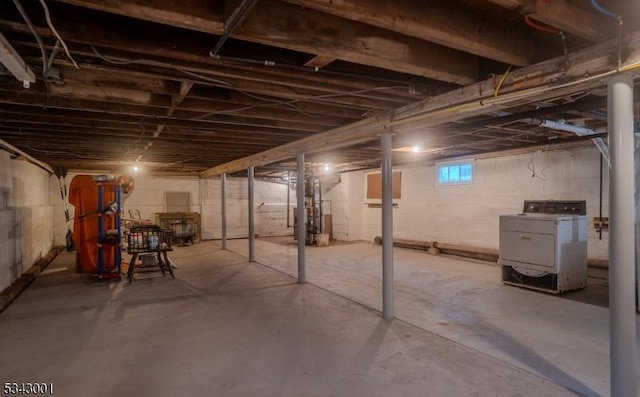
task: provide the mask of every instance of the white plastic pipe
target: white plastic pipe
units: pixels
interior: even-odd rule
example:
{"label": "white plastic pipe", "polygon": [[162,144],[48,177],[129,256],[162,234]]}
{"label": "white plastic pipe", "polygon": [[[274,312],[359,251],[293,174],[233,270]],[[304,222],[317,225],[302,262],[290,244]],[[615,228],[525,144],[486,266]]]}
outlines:
{"label": "white plastic pipe", "polygon": [[[534,117],[530,119],[531,123],[544,127],[561,131],[571,132],[579,136],[588,136],[597,134],[597,132],[589,128],[568,124],[563,120],[551,120]],[[607,144],[602,138],[598,137],[591,140],[596,146],[608,164],[610,164],[610,156]]]}
{"label": "white plastic pipe", "polygon": [[634,175],[633,88],[633,78],[629,74],[612,77],[608,83],[608,114],[609,148],[611,156],[610,173],[610,196],[609,273],[610,356],[611,395],[617,397],[637,397],[636,328],[635,301],[635,269],[634,228],[635,214],[634,191],[635,184]]}

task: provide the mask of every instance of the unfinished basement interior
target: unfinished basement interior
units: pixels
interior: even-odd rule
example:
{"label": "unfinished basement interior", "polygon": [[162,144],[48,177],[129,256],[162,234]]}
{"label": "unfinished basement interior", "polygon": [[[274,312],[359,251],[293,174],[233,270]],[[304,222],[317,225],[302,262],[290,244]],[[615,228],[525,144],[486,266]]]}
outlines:
{"label": "unfinished basement interior", "polygon": [[5,395],[30,394],[74,396],[592,396],[637,397],[640,386],[640,76],[640,1],[634,0],[7,0],[0,2],[0,353],[0,382]]}

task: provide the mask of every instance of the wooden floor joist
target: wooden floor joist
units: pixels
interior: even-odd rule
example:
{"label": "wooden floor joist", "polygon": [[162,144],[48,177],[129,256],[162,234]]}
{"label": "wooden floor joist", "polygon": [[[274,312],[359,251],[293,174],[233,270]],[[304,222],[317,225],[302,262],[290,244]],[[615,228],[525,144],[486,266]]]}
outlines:
{"label": "wooden floor joist", "polygon": [[603,79],[621,72],[628,72],[640,67],[640,31],[625,37],[624,53],[629,54],[626,60],[621,66],[616,66],[618,40],[611,40],[571,54],[567,58],[561,57],[519,69],[508,75],[499,93],[497,94],[494,79],[488,79],[414,104],[408,105],[390,113],[366,119],[305,138],[250,156],[208,169],[201,174],[204,177],[243,170],[251,166],[260,166],[295,157],[297,152],[312,153],[348,146],[371,139],[383,131],[390,128],[395,129],[410,124],[426,127],[505,109],[518,104],[550,99],[604,85]]}

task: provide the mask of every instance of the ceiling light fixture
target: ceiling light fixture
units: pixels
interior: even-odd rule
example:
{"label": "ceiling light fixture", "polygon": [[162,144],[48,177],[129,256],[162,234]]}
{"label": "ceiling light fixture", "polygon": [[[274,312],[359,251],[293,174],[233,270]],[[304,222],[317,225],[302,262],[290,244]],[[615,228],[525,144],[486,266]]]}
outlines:
{"label": "ceiling light fixture", "polygon": [[15,78],[23,82],[24,88],[29,88],[31,83],[35,83],[36,79],[33,72],[7,40],[0,32],[0,61]]}
{"label": "ceiling light fixture", "polygon": [[416,153],[420,152],[420,147],[416,146],[415,145],[412,149],[413,152]]}
{"label": "ceiling light fixture", "polygon": [[327,172],[328,172],[330,168],[328,164],[325,164],[324,167],[324,171]]}

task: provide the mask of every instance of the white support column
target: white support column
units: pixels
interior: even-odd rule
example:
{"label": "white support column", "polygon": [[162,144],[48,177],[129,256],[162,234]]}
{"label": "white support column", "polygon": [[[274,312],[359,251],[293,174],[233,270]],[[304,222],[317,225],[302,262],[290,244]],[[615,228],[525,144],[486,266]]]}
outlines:
{"label": "white support column", "polygon": [[637,397],[637,388],[635,292],[635,255],[634,242],[635,238],[634,167],[633,94],[633,77],[629,75],[620,75],[608,80],[608,122],[609,144],[611,162],[610,167],[610,195],[609,274],[610,350],[610,365],[611,395],[617,397]]}
{"label": "white support column", "polygon": [[383,289],[383,317],[386,319],[393,319],[394,315],[394,287],[393,264],[393,227],[392,168],[392,136],[391,131],[387,130],[381,134],[381,144],[382,160],[381,169],[382,191],[382,255]]}
{"label": "white support column", "polygon": [[248,199],[249,241],[249,261],[254,263],[256,259],[255,254],[255,221],[254,214],[255,216],[254,199],[254,167],[252,166],[248,168]]}
{"label": "white support column", "polygon": [[304,179],[305,181],[304,153],[297,153],[297,170],[296,185],[297,207],[297,232],[298,254],[298,283],[306,283],[306,274],[305,251],[306,235],[305,214],[306,212],[304,196]]}
{"label": "white support column", "polygon": [[226,199],[226,172],[221,175],[221,248],[225,251],[227,248],[227,234]]}

